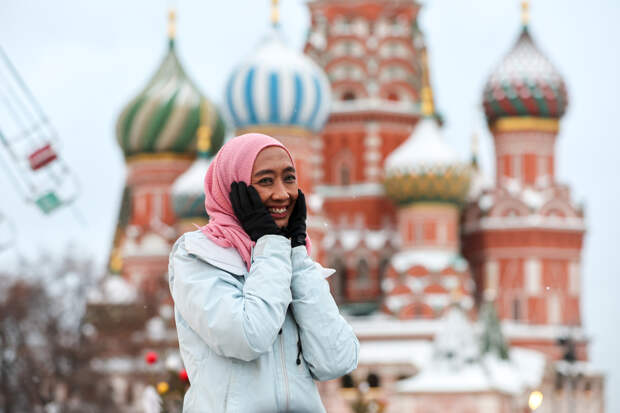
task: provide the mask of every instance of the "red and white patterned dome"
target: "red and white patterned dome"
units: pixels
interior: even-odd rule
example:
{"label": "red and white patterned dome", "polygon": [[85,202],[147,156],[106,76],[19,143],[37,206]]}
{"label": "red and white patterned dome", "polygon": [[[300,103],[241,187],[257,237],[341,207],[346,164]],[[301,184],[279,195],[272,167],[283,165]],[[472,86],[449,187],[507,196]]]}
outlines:
{"label": "red and white patterned dome", "polygon": [[497,119],[505,117],[538,117],[556,119],[561,118],[566,110],[568,102],[566,88],[563,78],[545,55],[540,52],[533,40],[525,24],[516,43],[488,79],[483,92],[483,104],[486,117],[489,124],[494,123]]}

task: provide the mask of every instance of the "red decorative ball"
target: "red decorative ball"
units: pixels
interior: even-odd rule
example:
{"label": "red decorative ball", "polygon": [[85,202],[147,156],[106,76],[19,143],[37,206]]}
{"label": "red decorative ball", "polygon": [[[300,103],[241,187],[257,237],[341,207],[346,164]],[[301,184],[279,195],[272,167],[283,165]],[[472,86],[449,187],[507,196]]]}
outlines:
{"label": "red decorative ball", "polygon": [[158,354],[154,351],[148,351],[145,356],[145,360],[148,364],[152,364],[156,362],[158,359]]}
{"label": "red decorative ball", "polygon": [[187,382],[189,380],[188,377],[187,371],[185,369],[181,369],[179,372],[179,377],[183,382]]}

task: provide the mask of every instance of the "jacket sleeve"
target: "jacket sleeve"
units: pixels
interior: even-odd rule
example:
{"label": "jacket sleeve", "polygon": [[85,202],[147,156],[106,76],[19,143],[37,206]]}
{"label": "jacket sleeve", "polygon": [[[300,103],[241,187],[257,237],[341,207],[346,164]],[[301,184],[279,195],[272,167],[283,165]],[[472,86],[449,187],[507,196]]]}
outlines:
{"label": "jacket sleeve", "polygon": [[359,342],[351,327],[341,315],[329,289],[329,284],[323,276],[321,270],[308,255],[305,246],[294,247],[292,253],[292,260],[293,272],[291,285],[292,297],[292,310],[299,329],[303,356],[313,377],[320,381],[330,380],[345,375],[357,367],[359,352]]}
{"label": "jacket sleeve", "polygon": [[175,306],[184,320],[206,343],[217,355],[249,361],[270,350],[284,321],[287,309],[291,301],[290,283],[292,274],[290,241],[283,236],[267,235],[260,238],[255,245],[252,263],[244,285],[229,273],[199,259],[186,251],[183,242],[177,241],[170,258],[169,279],[170,287]]}

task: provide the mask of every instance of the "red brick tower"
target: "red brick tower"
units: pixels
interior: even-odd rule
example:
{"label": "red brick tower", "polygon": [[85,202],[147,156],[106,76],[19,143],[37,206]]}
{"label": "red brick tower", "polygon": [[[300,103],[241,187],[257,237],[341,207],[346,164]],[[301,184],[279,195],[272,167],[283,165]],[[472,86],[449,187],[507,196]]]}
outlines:
{"label": "red brick tower", "polygon": [[524,330],[525,325],[529,325],[527,338],[513,338],[511,343],[541,349],[554,358],[561,357],[561,351],[556,342],[563,330],[548,327],[553,326],[572,327],[578,338],[578,358],[586,358],[586,343],[580,331],[580,280],[581,252],[585,228],[582,208],[571,200],[569,187],[555,181],[555,143],[559,130],[560,120],[566,109],[567,97],[564,81],[545,55],[540,52],[534,42],[525,19],[518,41],[490,77],[484,90],[483,101],[487,121],[494,138],[497,175],[495,187],[482,192],[465,210],[463,222],[463,252],[468,259],[475,275],[478,300],[484,291],[489,290],[495,295],[498,314],[501,320],[511,320],[507,325],[508,336],[512,330]]}
{"label": "red brick tower", "polygon": [[311,26],[305,49],[307,54],[326,70],[331,86],[333,99],[331,113],[318,146],[317,191],[324,199],[324,211],[332,224],[325,243],[326,253],[326,264],[337,269],[337,274],[330,278],[335,294],[342,303],[357,303],[369,310],[376,306],[381,293],[380,285],[391,256],[396,248],[395,238],[396,210],[382,189],[383,165],[386,156],[407,139],[420,116],[420,91],[422,83],[424,41],[416,20],[420,6],[415,1],[387,0],[348,1],[342,0],[316,0],[308,3],[311,15]]}

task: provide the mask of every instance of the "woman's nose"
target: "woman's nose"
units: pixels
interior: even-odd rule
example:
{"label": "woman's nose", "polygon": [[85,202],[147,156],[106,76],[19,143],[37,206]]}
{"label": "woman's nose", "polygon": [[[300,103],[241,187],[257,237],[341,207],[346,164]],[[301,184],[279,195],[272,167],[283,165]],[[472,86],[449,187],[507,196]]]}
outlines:
{"label": "woman's nose", "polygon": [[275,200],[287,200],[291,196],[290,195],[287,191],[285,185],[281,182],[277,182],[279,183],[276,183],[272,197]]}

